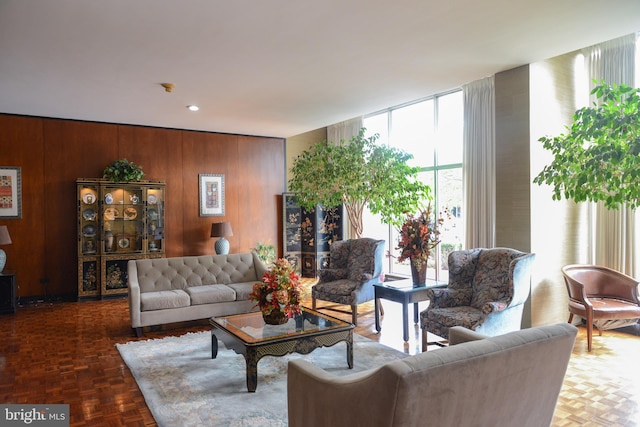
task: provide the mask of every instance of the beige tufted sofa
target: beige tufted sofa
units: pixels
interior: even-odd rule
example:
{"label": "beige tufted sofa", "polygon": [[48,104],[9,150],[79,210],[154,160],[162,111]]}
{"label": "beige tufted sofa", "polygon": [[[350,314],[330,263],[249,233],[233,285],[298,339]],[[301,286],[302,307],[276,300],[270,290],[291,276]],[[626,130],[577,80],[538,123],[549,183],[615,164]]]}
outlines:
{"label": "beige tufted sofa", "polygon": [[252,311],[256,309],[254,301],[249,300],[248,296],[252,290],[253,284],[261,278],[267,269],[254,252],[248,253],[132,260],[128,261],[128,276],[129,304],[131,325],[138,337],[142,336],[143,327],[147,326],[202,319],[211,317]]}

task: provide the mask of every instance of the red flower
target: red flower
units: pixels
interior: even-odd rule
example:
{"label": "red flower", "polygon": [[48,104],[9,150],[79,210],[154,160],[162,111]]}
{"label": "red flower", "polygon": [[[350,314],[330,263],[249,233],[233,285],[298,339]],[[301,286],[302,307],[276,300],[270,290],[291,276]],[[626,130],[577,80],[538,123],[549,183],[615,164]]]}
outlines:
{"label": "red flower", "polygon": [[293,267],[285,258],[280,258],[274,262],[271,268],[262,276],[261,281],[254,284],[253,289],[249,296],[250,299],[256,301],[258,306],[263,313],[268,315],[275,310],[282,310],[290,319],[296,314],[301,314],[300,301],[300,280]]}
{"label": "red flower", "polygon": [[444,222],[442,218],[435,220],[432,219],[431,205],[429,204],[426,209],[421,210],[418,215],[409,214],[406,219],[399,232],[399,239],[397,249],[401,251],[398,257],[398,261],[402,262],[408,259],[416,261],[419,263],[427,262],[431,251],[434,248],[440,243],[438,226]]}

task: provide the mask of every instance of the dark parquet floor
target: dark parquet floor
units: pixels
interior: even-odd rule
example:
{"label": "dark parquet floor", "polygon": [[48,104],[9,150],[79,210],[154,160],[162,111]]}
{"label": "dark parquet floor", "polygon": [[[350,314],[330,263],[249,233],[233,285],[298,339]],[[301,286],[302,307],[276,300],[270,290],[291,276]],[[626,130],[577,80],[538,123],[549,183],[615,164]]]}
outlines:
{"label": "dark parquet floor", "polygon": [[[115,348],[115,344],[136,340],[129,325],[127,300],[122,299],[115,300],[27,304],[20,306],[15,314],[0,315],[0,403],[27,404],[70,404],[71,426],[154,426],[155,422],[134,379]],[[604,332],[602,337],[594,336],[593,352],[587,353],[585,329],[581,328],[554,417],[553,426],[640,426],[640,329],[633,327],[623,330]],[[411,327],[410,342],[402,342],[401,310],[399,304],[385,301],[381,333],[375,334],[373,304],[365,304],[355,332],[412,355],[420,351],[420,335],[418,326]],[[187,332],[209,330],[206,320],[146,329],[142,339],[159,338],[170,335],[181,335]],[[347,320],[350,316],[332,313]]]}

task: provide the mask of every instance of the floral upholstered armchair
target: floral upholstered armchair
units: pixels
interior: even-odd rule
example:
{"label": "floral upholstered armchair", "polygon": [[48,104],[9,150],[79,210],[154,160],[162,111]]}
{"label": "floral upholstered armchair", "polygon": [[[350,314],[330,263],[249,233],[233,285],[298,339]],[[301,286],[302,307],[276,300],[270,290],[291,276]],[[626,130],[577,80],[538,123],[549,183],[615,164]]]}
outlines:
{"label": "floral upholstered armchair", "polygon": [[[382,267],[385,241],[368,238],[361,238],[334,242],[330,249],[329,269],[318,270],[319,279],[318,283],[312,287],[312,308],[317,309],[316,300],[329,301],[336,304],[347,305],[351,306],[352,323],[357,326],[357,305],[374,299],[374,284],[379,283]],[[320,307],[336,310],[335,307]]]}
{"label": "floral upholstered armchair", "polygon": [[429,307],[419,315],[422,332],[422,350],[427,351],[427,331],[442,337],[448,337],[449,327],[460,326],[490,336],[495,336],[520,329],[524,305],[530,293],[531,279],[531,269],[535,255],[508,248],[496,248],[488,249],[479,248],[452,252],[448,257],[449,275],[449,283],[447,288],[429,290],[427,294],[430,300]]}

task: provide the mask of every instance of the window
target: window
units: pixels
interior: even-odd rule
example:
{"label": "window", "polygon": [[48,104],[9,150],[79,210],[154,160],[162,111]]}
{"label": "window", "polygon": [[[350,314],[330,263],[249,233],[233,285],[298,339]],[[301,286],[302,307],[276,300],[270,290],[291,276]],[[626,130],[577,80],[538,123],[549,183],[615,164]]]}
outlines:
{"label": "window", "polygon": [[[440,280],[448,280],[447,257],[452,250],[462,249],[464,238],[464,223],[462,213],[462,158],[463,136],[463,114],[462,91],[457,91],[376,113],[365,118],[363,123],[368,135],[380,134],[378,143],[387,144],[401,149],[413,155],[412,165],[421,167],[420,179],[433,190],[434,200],[432,201],[433,211],[445,220],[441,233],[441,241],[432,257],[428,272],[428,277]],[[397,230],[381,222],[379,217],[366,212],[363,219],[365,236],[386,240],[389,254],[397,256],[398,252],[395,248],[398,240]],[[410,267],[408,262],[400,263],[392,255],[386,263],[385,272],[405,276],[410,276]]]}

